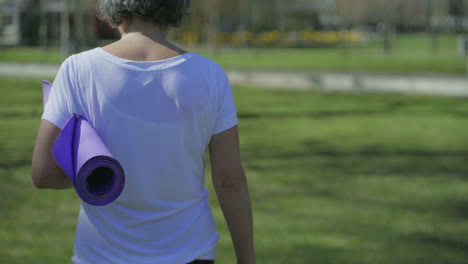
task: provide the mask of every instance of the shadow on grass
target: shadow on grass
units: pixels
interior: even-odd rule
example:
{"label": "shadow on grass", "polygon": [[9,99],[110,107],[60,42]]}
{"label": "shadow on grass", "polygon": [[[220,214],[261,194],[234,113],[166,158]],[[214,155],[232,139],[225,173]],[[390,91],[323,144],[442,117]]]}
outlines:
{"label": "shadow on grass", "polygon": [[[449,205],[444,207],[447,215],[453,215],[462,219],[467,219],[468,221],[468,196],[467,199],[455,199],[451,201],[447,204]],[[468,251],[468,241],[467,243],[467,247],[464,248]]]}
{"label": "shadow on grass", "polygon": [[451,251],[455,251],[468,257],[468,241],[462,239],[450,238],[445,237],[427,233],[420,232],[418,233],[414,233],[407,236],[406,239],[425,245],[426,244],[438,248],[444,248]]}
{"label": "shadow on grass", "polygon": [[[28,198],[29,192],[34,188],[32,182],[28,187],[16,174],[20,171],[26,171],[26,167],[18,163],[16,167],[12,166],[7,169],[3,167],[0,167],[0,178],[2,179],[2,183],[0,186],[0,192],[2,195],[2,199],[0,199],[0,212],[6,216],[9,210],[13,210],[16,208],[21,207],[22,201]],[[27,177],[26,172],[24,177]]]}
{"label": "shadow on grass", "polygon": [[31,111],[27,112],[0,112],[0,119],[29,119],[33,118],[38,119],[42,115],[42,111]]}
{"label": "shadow on grass", "polygon": [[318,263],[323,264],[336,264],[338,259],[345,259],[345,256],[353,254],[349,250],[339,249],[331,247],[319,246],[314,245],[314,246],[305,244],[303,245],[299,244],[295,244],[289,245],[284,244],[284,247],[278,246],[271,248],[264,252],[260,251],[257,255],[257,258],[262,260],[265,263],[270,263],[281,264],[285,263],[304,264]]}
{"label": "shadow on grass", "polygon": [[[306,117],[318,119],[341,117],[367,116],[399,113],[415,116],[445,115],[464,118],[468,116],[468,107],[464,102],[464,98],[449,98],[429,96],[417,96],[393,94],[382,94],[334,93],[304,92],[295,94],[284,91],[251,91],[248,89],[240,89],[244,91],[243,97],[237,96],[240,103],[238,109],[239,119],[282,118],[289,118]],[[273,107],[272,104],[277,104],[281,101],[280,107]]]}
{"label": "shadow on grass", "polygon": [[[13,160],[15,161],[1,162],[0,160],[0,169],[11,170],[13,171],[22,168],[26,168],[30,166],[31,164],[31,160]],[[0,190],[1,192],[1,188]]]}
{"label": "shadow on grass", "polygon": [[255,119],[272,118],[276,119],[283,118],[298,118],[305,117],[319,119],[323,118],[346,117],[367,115],[384,114],[391,112],[387,110],[356,110],[352,111],[346,110],[344,111],[322,111],[303,113],[292,112],[290,113],[285,112],[279,113],[254,113],[242,112],[239,114],[239,118],[244,119]]}
{"label": "shadow on grass", "polygon": [[[299,118],[307,117],[305,118],[324,119],[332,118],[351,117],[364,116],[379,115],[383,115],[395,113],[399,113],[397,108],[385,108],[383,109],[379,109],[341,110],[323,111],[301,112],[265,112],[261,113],[255,112],[249,112],[245,111],[239,112],[238,117],[241,119],[265,119],[263,118],[272,119]],[[451,116],[462,118],[468,118],[468,111],[464,111],[455,109],[447,109],[439,111],[434,111],[434,114],[445,114]],[[410,114],[415,117],[420,116],[427,116],[432,114],[430,113],[413,110],[411,111],[407,111],[401,112],[405,114]]]}
{"label": "shadow on grass", "polygon": [[[350,176],[360,175],[364,173],[370,173],[384,176],[390,173],[396,176],[421,175],[423,174],[427,176],[444,174],[453,176],[468,177],[468,168],[466,161],[468,161],[468,151],[433,151],[421,149],[395,150],[379,150],[378,146],[371,146],[351,151],[327,150],[323,149],[323,145],[314,146],[310,143],[307,147],[301,150],[280,152],[269,147],[248,148],[242,153],[246,164],[255,169],[277,169],[282,166],[288,166],[288,161],[301,160],[308,161],[303,164],[305,174],[307,170],[312,171],[327,169],[330,173],[338,175],[343,174]],[[269,163],[264,166],[258,160],[277,160],[278,162],[273,162]]]}

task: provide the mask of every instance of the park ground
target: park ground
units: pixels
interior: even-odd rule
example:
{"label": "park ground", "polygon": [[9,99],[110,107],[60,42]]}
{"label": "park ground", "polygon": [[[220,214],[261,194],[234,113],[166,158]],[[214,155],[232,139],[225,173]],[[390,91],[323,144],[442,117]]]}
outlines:
{"label": "park ground", "polygon": [[[441,34],[438,39],[438,46],[437,51],[433,52],[429,36],[425,33],[417,35],[399,35],[394,39],[392,52],[388,54],[383,52],[380,41],[374,41],[364,45],[353,45],[324,48],[282,49],[275,48],[231,49],[212,49],[188,48],[188,50],[204,55],[217,61],[226,69],[285,70],[289,71],[302,70],[337,71],[385,72],[410,73],[467,74],[467,59],[459,54],[457,50],[458,44],[458,36],[451,34]],[[0,62],[39,63],[60,63],[63,59],[58,49],[19,48],[0,48]]]}
{"label": "park ground", "polygon": [[[411,264],[415,263],[436,264],[468,263],[468,122],[468,105],[466,99],[400,95],[314,92],[259,89],[255,87],[233,87],[240,123],[242,157],[248,175],[254,211],[258,263],[277,264]],[[80,201],[73,190],[61,191],[37,190],[33,188],[30,177],[30,158],[42,108],[41,80],[25,80],[0,78],[0,180],[0,263],[37,263],[41,264],[68,263],[71,255],[76,221]],[[217,263],[235,264],[231,242],[218,205],[213,194],[211,202],[221,238]]]}

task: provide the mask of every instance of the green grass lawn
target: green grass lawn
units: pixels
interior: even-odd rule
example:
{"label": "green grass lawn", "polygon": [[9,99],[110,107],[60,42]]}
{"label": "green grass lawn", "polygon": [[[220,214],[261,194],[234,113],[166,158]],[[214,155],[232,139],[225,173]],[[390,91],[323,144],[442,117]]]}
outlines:
{"label": "green grass lawn", "polygon": [[245,69],[291,70],[312,70],[335,71],[372,72],[418,73],[464,74],[466,71],[466,63],[465,59],[454,55],[441,55],[433,56],[419,51],[411,52],[395,52],[390,55],[386,55],[382,51],[375,49],[368,49],[358,48],[351,51],[348,55],[344,55],[342,50],[335,48],[322,48],[320,49],[288,49],[240,50],[230,50],[222,51],[218,54],[211,52],[201,52],[201,54],[213,59],[221,64],[224,68]]}
{"label": "green grass lawn", "polygon": [[201,51],[202,54],[214,59],[227,68],[289,70],[319,70],[342,71],[357,71],[411,73],[433,73],[466,74],[466,59],[457,55],[457,35],[441,35],[438,39],[438,51],[433,55],[429,36],[425,34],[416,34],[412,35],[404,34],[394,38],[392,53],[384,54],[381,43],[377,41],[367,45],[351,47],[347,50],[342,47],[311,49],[255,49],[233,50],[222,50],[218,53],[207,51]]}
{"label": "green grass lawn", "polygon": [[[468,113],[466,99],[376,94],[333,93],[266,90],[249,87],[236,87],[234,91],[240,119],[241,143],[243,158],[249,179],[254,211],[258,263],[299,264],[398,264],[402,263],[447,264],[468,263]],[[18,80],[1,78],[0,83],[0,180],[0,263],[37,263],[41,264],[68,263],[71,255],[79,200],[73,191],[41,191],[33,189],[29,174],[30,158],[42,104],[40,80]],[[231,243],[218,206],[212,196],[213,211],[222,237],[218,249],[218,263],[235,264]]]}
{"label": "green grass lawn", "polygon": [[[424,34],[418,35],[401,35],[394,40],[394,52],[389,55],[383,52],[381,46],[378,42],[364,46],[350,48],[347,54],[343,48],[330,48],[278,49],[273,48],[257,49],[221,49],[217,52],[205,49],[189,50],[209,57],[217,61],[226,68],[292,70],[320,70],[343,71],[370,71],[385,72],[420,73],[466,74],[466,59],[457,55],[457,37],[453,35],[440,35],[439,40],[439,50],[435,55],[431,55],[430,37]],[[61,59],[60,52],[56,50],[49,50],[29,48],[0,49],[0,62],[28,62],[59,63]]]}
{"label": "green grass lawn", "polygon": [[60,63],[62,60],[62,56],[60,50],[53,48],[49,49],[30,47],[29,48],[25,47],[18,47],[10,48],[0,47],[0,62],[30,63]]}

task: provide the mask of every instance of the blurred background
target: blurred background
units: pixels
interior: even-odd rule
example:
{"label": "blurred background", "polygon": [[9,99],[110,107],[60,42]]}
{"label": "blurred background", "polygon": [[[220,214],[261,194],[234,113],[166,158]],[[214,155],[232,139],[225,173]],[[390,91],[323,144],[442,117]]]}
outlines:
{"label": "blurred background", "polygon": [[[331,48],[345,56],[356,50],[381,51],[387,54],[396,54],[432,56],[442,55],[456,63],[468,53],[467,18],[468,2],[463,0],[414,0],[410,1],[396,0],[392,1],[376,0],[294,0],[290,1],[246,0],[238,0],[223,2],[216,0],[193,1],[192,15],[188,18],[182,28],[172,32],[171,39],[188,48],[196,50],[211,48],[211,52],[220,53],[227,49],[257,49],[298,48],[304,49],[317,48]],[[71,54],[104,44],[118,38],[118,33],[106,24],[96,18],[96,0],[80,2],[68,0],[0,0],[0,45],[3,53],[15,53],[10,47],[36,47],[61,52],[61,59]],[[43,58],[47,62],[53,58]]]}
{"label": "blurred background", "polygon": [[[240,122],[242,156],[249,179],[254,210],[258,263],[323,263],[343,264],[468,263],[468,84],[468,0],[231,0],[193,1],[191,14],[181,28],[171,31],[169,38],[183,48],[206,56],[218,62],[226,69],[232,84]],[[70,55],[112,42],[119,37],[115,30],[96,18],[96,1],[46,0],[0,0],[0,246],[0,263],[68,263],[73,252],[74,231],[80,202],[74,191],[40,191],[33,188],[30,177],[30,159],[42,108],[41,79],[53,80],[61,61]],[[211,203],[221,237],[217,263],[236,264],[228,232],[215,197],[211,195]]]}

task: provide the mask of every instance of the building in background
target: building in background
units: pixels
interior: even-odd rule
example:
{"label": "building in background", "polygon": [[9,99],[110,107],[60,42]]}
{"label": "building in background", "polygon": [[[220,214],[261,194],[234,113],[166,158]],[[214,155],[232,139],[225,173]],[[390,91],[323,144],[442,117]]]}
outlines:
{"label": "building in background", "polygon": [[[216,45],[251,47],[262,46],[307,46],[336,44],[345,41],[362,41],[361,35],[343,35],[344,31],[390,36],[392,32],[452,32],[465,34],[468,27],[468,0],[293,0],[286,1],[278,0],[234,0],[230,1],[214,0],[194,1],[192,14],[182,28],[171,34],[175,40],[188,45],[197,45],[210,43]],[[95,12],[96,0],[79,1],[69,0],[0,0],[0,45],[15,45],[57,47],[69,43],[69,49],[75,51],[99,44],[99,40],[114,39],[118,36],[107,24],[96,19]]]}
{"label": "building in background", "polygon": [[19,45],[26,46],[37,46],[56,47],[61,45],[61,34],[63,34],[63,28],[64,16],[68,19],[70,36],[71,42],[78,46],[83,47],[95,45],[98,39],[114,38],[115,36],[111,27],[105,23],[98,21],[95,11],[96,0],[79,1],[65,0],[0,0],[0,45],[7,46]]}
{"label": "building in background", "polygon": [[32,45],[36,44],[32,40],[37,37],[38,30],[36,30],[34,25],[37,23],[27,11],[31,1],[27,0],[0,0],[0,45],[20,45],[18,44]]}

